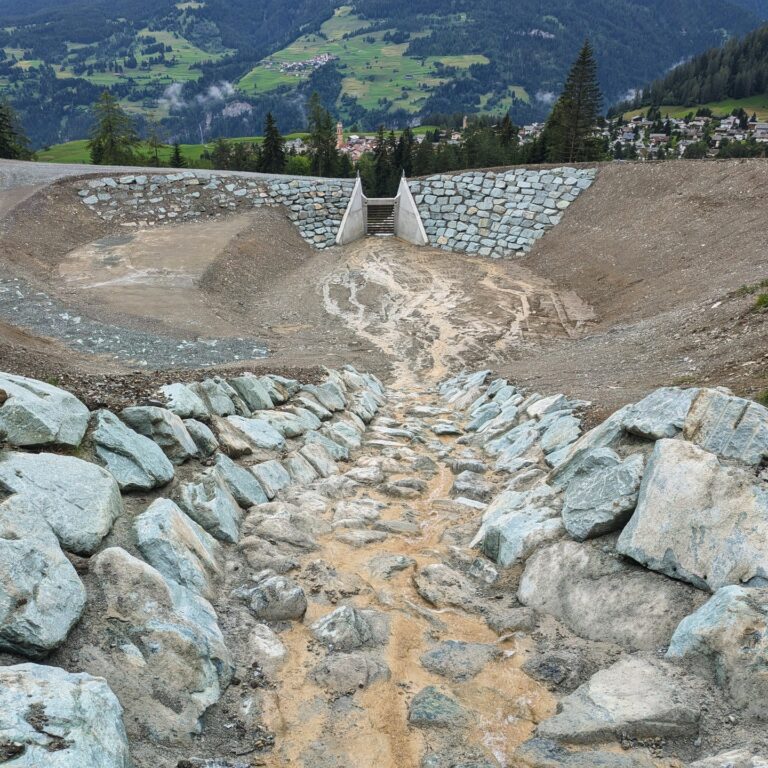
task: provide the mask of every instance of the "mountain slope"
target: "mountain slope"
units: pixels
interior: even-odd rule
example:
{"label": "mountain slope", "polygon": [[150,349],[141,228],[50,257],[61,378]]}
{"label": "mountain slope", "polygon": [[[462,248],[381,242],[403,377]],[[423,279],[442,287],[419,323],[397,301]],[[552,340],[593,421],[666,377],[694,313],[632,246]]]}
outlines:
{"label": "mountain slope", "polygon": [[724,46],[710,50],[677,67],[664,77],[651,83],[643,92],[642,96],[634,105],[673,105],[692,106],[731,99],[745,99],[750,97],[768,95],[768,24],[739,39],[729,40]]}
{"label": "mountain slope", "polygon": [[334,0],[123,0],[0,0],[0,89],[16,104],[36,145],[83,137],[90,119],[88,108],[103,88],[110,88],[134,112],[162,119],[169,133],[189,141],[226,133],[248,135],[259,131],[266,111],[272,110],[284,131],[304,128],[306,99],[313,89],[348,123],[357,122],[368,129],[380,122],[403,124],[435,113],[510,112],[518,122],[545,117],[584,38],[590,36],[598,55],[602,88],[609,103],[662,73],[677,62],[755,28],[768,12],[768,0],[522,0],[501,4],[494,0],[355,0],[343,6]]}

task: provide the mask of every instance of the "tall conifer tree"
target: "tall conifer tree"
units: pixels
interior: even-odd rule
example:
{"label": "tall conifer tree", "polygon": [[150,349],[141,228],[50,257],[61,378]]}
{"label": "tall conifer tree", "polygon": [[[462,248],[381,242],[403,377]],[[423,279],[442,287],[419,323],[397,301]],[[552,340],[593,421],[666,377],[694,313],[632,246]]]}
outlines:
{"label": "tall conifer tree", "polygon": [[264,129],[264,140],[261,147],[260,170],[265,173],[283,173],[285,169],[286,159],[284,146],[285,142],[279,131],[276,123],[271,112],[266,114]]}
{"label": "tall conifer tree", "polygon": [[129,165],[134,162],[136,150],[140,143],[140,139],[133,121],[109,91],[104,91],[94,107],[95,120],[88,146],[92,163],[108,165]]}

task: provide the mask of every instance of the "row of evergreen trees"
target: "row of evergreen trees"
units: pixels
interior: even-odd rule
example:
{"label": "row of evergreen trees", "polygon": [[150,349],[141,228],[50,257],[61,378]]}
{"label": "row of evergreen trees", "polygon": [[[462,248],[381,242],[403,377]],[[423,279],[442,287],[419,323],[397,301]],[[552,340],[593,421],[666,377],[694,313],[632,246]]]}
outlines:
{"label": "row of evergreen trees", "polygon": [[[308,113],[308,155],[303,158],[285,151],[285,142],[271,113],[266,116],[263,141],[259,144],[219,139],[206,157],[215,169],[283,173],[302,173],[326,177],[348,177],[359,171],[369,194],[379,196],[392,194],[402,173],[411,176],[469,168],[488,167],[524,163],[593,161],[607,157],[605,145],[596,135],[602,103],[593,51],[588,41],[583,47],[541,136],[536,142],[520,145],[516,128],[508,115],[496,123],[488,117],[475,118],[459,143],[435,141],[440,137],[428,136],[419,142],[409,128],[397,137],[380,127],[373,153],[362,157],[357,167],[353,167],[347,154],[337,151],[335,121],[316,93],[310,98]],[[109,91],[105,91],[94,107],[94,124],[88,146],[92,163],[104,165],[162,165],[165,145],[159,126],[151,124],[146,141],[140,138],[133,119]],[[26,142],[8,105],[0,107],[0,156],[21,157],[26,153]],[[179,146],[175,143],[168,163],[173,167],[183,167],[186,163]]]}

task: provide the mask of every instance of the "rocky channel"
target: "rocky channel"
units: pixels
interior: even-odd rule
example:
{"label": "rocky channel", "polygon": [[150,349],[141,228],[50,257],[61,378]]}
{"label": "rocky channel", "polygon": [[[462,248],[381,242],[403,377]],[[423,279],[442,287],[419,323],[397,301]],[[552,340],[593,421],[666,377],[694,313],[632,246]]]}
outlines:
{"label": "rocky channel", "polygon": [[765,729],[768,656],[768,409],[721,389],[661,388],[584,432],[585,403],[522,389],[485,371],[463,373],[436,386],[387,388],[375,377],[346,367],[311,385],[273,375],[243,375],[162,386],[151,398],[120,411],[89,411],[76,397],[48,383],[1,373],[0,536],[0,765],[15,768],[247,768],[254,766],[321,768],[681,768],[755,768],[768,765]]}

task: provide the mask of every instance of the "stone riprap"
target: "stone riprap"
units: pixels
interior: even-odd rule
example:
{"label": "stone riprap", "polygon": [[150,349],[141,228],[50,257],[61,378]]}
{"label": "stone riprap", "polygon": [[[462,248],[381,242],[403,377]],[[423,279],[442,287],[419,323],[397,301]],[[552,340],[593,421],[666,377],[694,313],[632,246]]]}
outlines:
{"label": "stone riprap", "polygon": [[437,175],[408,183],[420,213],[430,244],[446,250],[499,258],[511,254],[528,252],[545,233],[560,222],[563,213],[578,196],[592,185],[597,173],[595,169],[558,168],[549,170],[517,169],[499,173],[471,171],[459,174]]}
{"label": "stone riprap", "polygon": [[[213,378],[164,386],[142,404],[108,416],[109,441],[92,434],[107,412],[90,413],[91,428],[72,456],[61,456],[19,434],[19,447],[0,456],[0,477],[7,495],[0,507],[0,652],[12,675],[0,713],[0,762],[32,766],[44,763],[32,743],[50,750],[62,768],[117,764],[238,768],[252,762],[309,766],[393,764],[426,768],[503,765],[638,768],[711,759],[730,744],[757,756],[763,744],[768,590],[764,524],[768,475],[743,448],[715,451],[716,446],[747,445],[732,420],[716,418],[729,404],[701,413],[694,403],[732,396],[719,390],[661,389],[581,435],[582,401],[530,392],[485,371],[460,375],[437,386],[386,392],[376,378],[345,367],[312,386],[274,375]],[[142,445],[174,476],[168,484],[115,482],[127,467],[98,455],[105,444],[146,471]],[[97,678],[104,707],[72,710],[63,694]],[[409,752],[396,753],[379,725],[384,712]],[[762,435],[768,416],[745,401],[752,435]],[[76,751],[95,739],[89,763]],[[97,741],[106,727],[116,754]],[[521,667],[513,643],[527,644]],[[31,658],[51,665],[29,669]]]}
{"label": "stone riprap", "polygon": [[321,249],[333,245],[354,185],[352,179],[322,179],[261,175],[232,175],[190,170],[176,173],[147,175],[133,174],[92,178],[76,182],[76,188],[83,204],[105,220],[131,226],[145,226],[176,221],[192,221],[231,212],[241,212],[262,206],[284,205],[306,243]]}
{"label": "stone riprap", "polygon": [[[261,175],[229,175],[225,173],[189,170],[183,172],[96,177],[76,182],[75,186],[83,204],[107,221],[113,221],[126,226],[147,226],[170,222],[195,220],[264,206],[283,205],[305,241],[313,247],[322,249],[333,245],[354,186],[354,180]],[[580,193],[590,187],[596,176],[596,169],[559,168],[552,170],[518,169],[498,173],[473,171],[459,174],[438,175],[408,183],[417,204],[430,244],[448,250],[496,258],[529,250],[546,232],[559,223],[564,212]]]}

